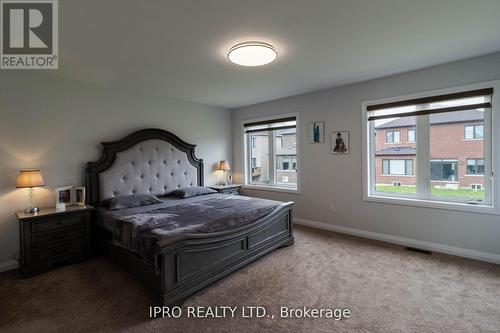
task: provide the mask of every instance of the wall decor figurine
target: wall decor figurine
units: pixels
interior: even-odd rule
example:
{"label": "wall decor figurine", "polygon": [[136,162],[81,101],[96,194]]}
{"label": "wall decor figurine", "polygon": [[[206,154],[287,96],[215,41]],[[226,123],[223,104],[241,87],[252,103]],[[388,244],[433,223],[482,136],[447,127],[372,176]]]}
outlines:
{"label": "wall decor figurine", "polygon": [[332,132],[331,137],[331,152],[336,155],[339,154],[349,154],[350,152],[350,135],[349,131],[341,130],[343,131],[338,131]]}
{"label": "wall decor figurine", "polygon": [[309,129],[308,127],[309,133],[309,143],[324,143],[324,133],[325,123],[322,121],[318,122],[313,122],[309,123]]}

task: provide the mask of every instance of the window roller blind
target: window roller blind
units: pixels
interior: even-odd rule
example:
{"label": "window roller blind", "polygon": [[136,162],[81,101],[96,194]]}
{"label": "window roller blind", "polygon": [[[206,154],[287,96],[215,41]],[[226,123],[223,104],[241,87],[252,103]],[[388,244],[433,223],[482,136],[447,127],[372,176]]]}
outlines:
{"label": "window roller blind", "polygon": [[493,93],[493,88],[488,88],[449,94],[400,101],[371,105],[367,106],[368,118],[369,121],[399,117],[419,116],[432,114],[480,109],[491,108],[491,97]]}
{"label": "window roller blind", "polygon": [[244,123],[245,133],[249,133],[267,131],[272,131],[276,130],[285,129],[296,128],[296,117],[288,117],[284,118],[274,119],[263,121]]}

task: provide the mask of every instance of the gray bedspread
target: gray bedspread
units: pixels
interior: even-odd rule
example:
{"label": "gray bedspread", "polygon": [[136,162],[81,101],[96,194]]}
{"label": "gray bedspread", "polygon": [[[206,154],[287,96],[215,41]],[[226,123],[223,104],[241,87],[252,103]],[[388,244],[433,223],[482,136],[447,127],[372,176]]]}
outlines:
{"label": "gray bedspread", "polygon": [[281,202],[242,196],[212,194],[185,199],[166,199],[161,204],[111,211],[100,210],[101,216],[100,223],[113,234],[113,243],[126,248],[142,256],[147,263],[156,264],[156,256],[161,248],[188,234],[208,233],[232,229],[246,225],[256,221],[273,211]]}

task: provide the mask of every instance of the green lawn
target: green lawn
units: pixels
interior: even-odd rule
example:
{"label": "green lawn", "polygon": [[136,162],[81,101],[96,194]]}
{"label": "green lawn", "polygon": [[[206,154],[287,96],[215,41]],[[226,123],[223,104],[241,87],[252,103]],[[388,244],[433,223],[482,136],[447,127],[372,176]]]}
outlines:
{"label": "green lawn", "polygon": [[[431,194],[434,196],[447,197],[455,197],[475,199],[484,199],[484,191],[482,190],[477,191],[466,188],[452,189],[441,188],[437,188],[433,187],[431,190]],[[398,186],[384,185],[376,184],[376,191],[379,192],[400,193],[407,194],[416,194],[416,186]]]}

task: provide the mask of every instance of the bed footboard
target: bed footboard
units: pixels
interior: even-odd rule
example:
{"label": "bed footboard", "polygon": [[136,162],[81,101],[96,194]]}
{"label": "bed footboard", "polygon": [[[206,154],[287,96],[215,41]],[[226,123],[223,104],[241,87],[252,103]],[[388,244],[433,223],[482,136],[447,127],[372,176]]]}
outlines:
{"label": "bed footboard", "polygon": [[162,249],[159,257],[159,261],[162,278],[161,295],[161,302],[166,306],[177,304],[185,299],[190,295],[217,280],[231,273],[279,247],[292,245],[294,240],[292,229],[292,212],[293,202],[288,202],[281,205],[270,214],[248,227],[223,232],[200,235],[193,235]]}

